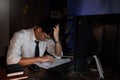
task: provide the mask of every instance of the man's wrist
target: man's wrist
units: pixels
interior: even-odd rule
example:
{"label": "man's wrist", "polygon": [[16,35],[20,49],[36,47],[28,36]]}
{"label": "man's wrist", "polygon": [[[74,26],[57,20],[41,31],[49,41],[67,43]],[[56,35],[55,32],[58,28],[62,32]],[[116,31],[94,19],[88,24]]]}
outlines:
{"label": "man's wrist", "polygon": [[53,42],[58,43],[61,41],[58,40]]}

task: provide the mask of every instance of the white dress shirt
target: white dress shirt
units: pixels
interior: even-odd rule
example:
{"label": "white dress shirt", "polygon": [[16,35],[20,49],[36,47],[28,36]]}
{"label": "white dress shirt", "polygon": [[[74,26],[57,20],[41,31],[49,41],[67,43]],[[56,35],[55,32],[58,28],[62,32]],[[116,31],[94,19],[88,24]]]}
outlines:
{"label": "white dress shirt", "polygon": [[[34,30],[33,29],[35,28],[31,28],[31,29],[22,30],[18,32],[15,33],[10,41],[10,43],[7,54],[7,64],[14,64],[18,63],[22,56],[23,57],[28,58],[36,56],[35,55],[35,48],[36,44],[35,41],[36,39],[34,34]],[[56,58],[61,58],[59,57],[55,54],[55,49],[54,51],[55,44],[53,40],[51,39],[50,39],[46,41],[40,41],[39,44],[39,54],[40,52],[39,56],[43,56],[45,51],[45,50]]]}

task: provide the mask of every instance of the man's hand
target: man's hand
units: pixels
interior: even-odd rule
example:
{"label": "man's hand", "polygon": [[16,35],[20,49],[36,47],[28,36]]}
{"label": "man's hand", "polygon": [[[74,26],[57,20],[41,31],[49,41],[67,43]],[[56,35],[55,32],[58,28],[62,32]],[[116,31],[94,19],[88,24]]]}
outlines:
{"label": "man's hand", "polygon": [[58,42],[59,40],[59,24],[55,25],[56,26],[52,29],[54,30],[53,34],[55,42]]}
{"label": "man's hand", "polygon": [[49,55],[46,55],[39,58],[40,63],[41,62],[49,62],[53,63],[54,62],[54,58],[53,57]]}

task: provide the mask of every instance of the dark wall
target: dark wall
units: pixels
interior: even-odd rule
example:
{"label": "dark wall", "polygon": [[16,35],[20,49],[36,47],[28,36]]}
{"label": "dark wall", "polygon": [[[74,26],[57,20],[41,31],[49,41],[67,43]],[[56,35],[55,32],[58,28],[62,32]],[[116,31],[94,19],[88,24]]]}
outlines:
{"label": "dark wall", "polygon": [[2,39],[0,39],[0,57],[4,55],[5,53],[5,48],[9,43],[9,0],[0,0],[0,28],[1,32],[0,30],[0,37],[1,35]]}
{"label": "dark wall", "polygon": [[48,16],[49,14],[49,0],[10,0],[10,38],[13,34],[13,33],[21,29],[25,28],[29,28],[35,26],[39,20],[40,20],[44,17]]}

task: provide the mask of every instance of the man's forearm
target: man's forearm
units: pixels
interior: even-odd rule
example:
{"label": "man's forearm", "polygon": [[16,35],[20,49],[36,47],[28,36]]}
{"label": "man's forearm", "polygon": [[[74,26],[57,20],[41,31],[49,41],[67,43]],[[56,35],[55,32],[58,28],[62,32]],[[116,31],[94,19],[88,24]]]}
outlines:
{"label": "man's forearm", "polygon": [[47,62],[54,62],[54,58],[53,57],[49,55],[44,55],[46,56],[38,57],[26,58],[21,58],[19,62],[17,63],[23,66],[25,66],[38,62],[42,62],[40,63]]}
{"label": "man's forearm", "polygon": [[21,58],[19,62],[17,63],[23,66],[26,66],[32,64],[36,62],[39,62],[39,58],[34,57],[32,58]]}
{"label": "man's forearm", "polygon": [[57,56],[62,56],[62,48],[60,42],[56,42],[58,43],[55,43],[55,52]]}

